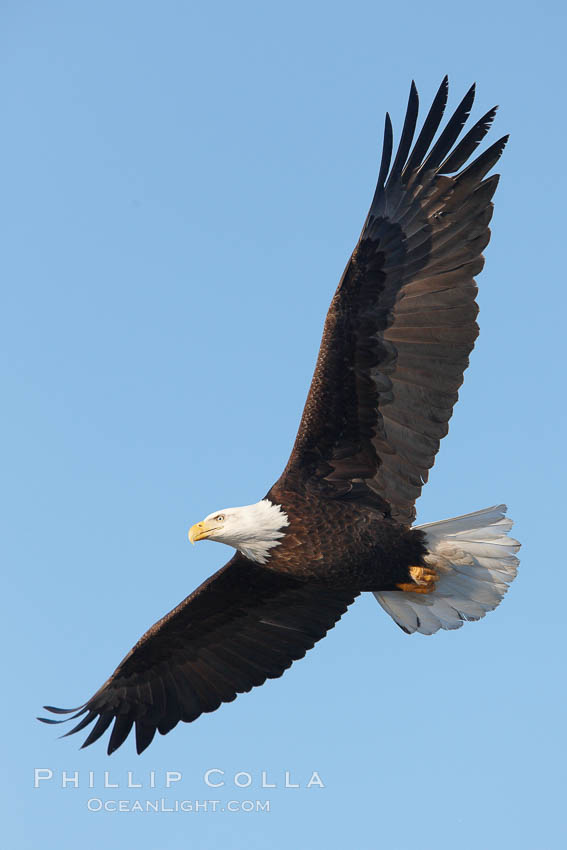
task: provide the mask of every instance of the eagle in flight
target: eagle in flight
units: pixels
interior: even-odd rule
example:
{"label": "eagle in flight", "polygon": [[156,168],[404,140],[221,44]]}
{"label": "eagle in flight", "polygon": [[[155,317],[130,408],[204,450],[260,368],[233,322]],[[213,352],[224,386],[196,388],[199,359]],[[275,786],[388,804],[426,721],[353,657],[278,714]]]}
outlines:
{"label": "eagle in flight", "polygon": [[508,536],[512,523],[502,505],[429,525],[414,526],[415,506],[448,426],[478,330],[475,277],[482,269],[498,175],[486,176],[497,162],[507,141],[506,135],[472,158],[491,125],[496,109],[489,110],[461,137],[475,97],[472,86],[438,135],[448,96],[447,77],[442,82],[415,141],[419,97],[412,83],[404,123],[394,159],[391,119],[386,115],[382,157],[376,189],[362,232],[333,297],[326,319],[318,358],[293,450],[283,473],[264,498],[253,505],[216,510],[190,529],[188,539],[221,541],[236,550],[230,561],[145,633],[99,690],[78,709],[45,708],[52,713],[73,716],[58,720],[39,718],[50,724],[80,717],[70,735],[93,725],[82,746],[93,744],[112,724],[107,753],[119,748],[134,727],[138,754],[151,743],[156,731],[166,735],[181,721],[190,722],[285,671],[331,629],[361,592],[372,592],[380,605],[406,633],[432,634],[439,629],[455,629],[497,607],[517,571],[519,543]]}

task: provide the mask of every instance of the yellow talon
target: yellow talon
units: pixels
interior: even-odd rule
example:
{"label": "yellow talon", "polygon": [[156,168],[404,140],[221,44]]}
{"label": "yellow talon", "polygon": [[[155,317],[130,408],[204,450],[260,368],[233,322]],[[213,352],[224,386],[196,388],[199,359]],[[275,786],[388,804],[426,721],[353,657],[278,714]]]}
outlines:
{"label": "yellow talon", "polygon": [[414,566],[409,566],[409,573],[412,579],[412,583],[404,583],[396,584],[397,588],[405,592],[422,593],[430,593],[434,591],[438,578],[438,574],[432,569],[426,567]]}

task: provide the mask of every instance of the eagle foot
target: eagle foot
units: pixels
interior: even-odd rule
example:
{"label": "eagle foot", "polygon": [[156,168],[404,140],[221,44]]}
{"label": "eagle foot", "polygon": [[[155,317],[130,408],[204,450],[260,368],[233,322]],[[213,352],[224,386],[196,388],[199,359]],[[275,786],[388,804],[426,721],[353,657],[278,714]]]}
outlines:
{"label": "eagle foot", "polygon": [[402,583],[396,584],[397,588],[405,592],[422,593],[432,593],[435,589],[436,583],[439,577],[435,570],[426,567],[414,566],[409,566],[409,573],[412,579],[411,583]]}

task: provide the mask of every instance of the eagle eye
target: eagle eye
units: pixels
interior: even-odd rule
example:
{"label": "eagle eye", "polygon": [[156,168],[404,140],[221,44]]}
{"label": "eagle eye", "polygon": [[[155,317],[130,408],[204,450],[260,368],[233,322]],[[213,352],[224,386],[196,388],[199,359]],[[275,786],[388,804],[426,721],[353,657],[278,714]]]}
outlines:
{"label": "eagle eye", "polygon": [[224,521],[225,518],[223,514],[219,515],[215,518],[216,521],[220,521],[220,522]]}

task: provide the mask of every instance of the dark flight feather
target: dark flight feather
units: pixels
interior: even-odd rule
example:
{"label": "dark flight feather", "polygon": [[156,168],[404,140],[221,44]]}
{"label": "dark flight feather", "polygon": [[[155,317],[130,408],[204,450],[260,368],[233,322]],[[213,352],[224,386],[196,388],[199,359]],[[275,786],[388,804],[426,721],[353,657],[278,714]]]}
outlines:
{"label": "dark flight feather", "polygon": [[469,116],[474,101],[475,93],[475,85],[473,84],[461,102],[452,116],[422,165],[421,170],[426,171],[433,168],[437,168],[441,162],[453,146]]}
{"label": "dark flight feather", "polygon": [[498,107],[493,107],[471,128],[453,151],[441,165],[438,170],[438,174],[449,174],[458,171],[465,163],[474,152],[489,130],[492,124]]}
{"label": "dark flight feather", "polygon": [[[402,170],[406,162],[414,135],[417,121],[419,108],[419,99],[414,80],[412,81],[404,123],[395,160],[388,178],[388,186],[401,176]],[[377,184],[382,188],[384,184],[384,179]]]}
{"label": "dark flight feather", "polygon": [[414,147],[404,168],[403,174],[409,178],[414,170],[419,166],[429,147],[442,120],[447,102],[448,96],[448,77],[445,76],[439,88]]}
{"label": "dark flight feather", "polygon": [[390,116],[386,112],[385,121],[382,156],[378,179],[377,182],[377,186],[382,188],[390,166],[393,144],[393,131]]}

